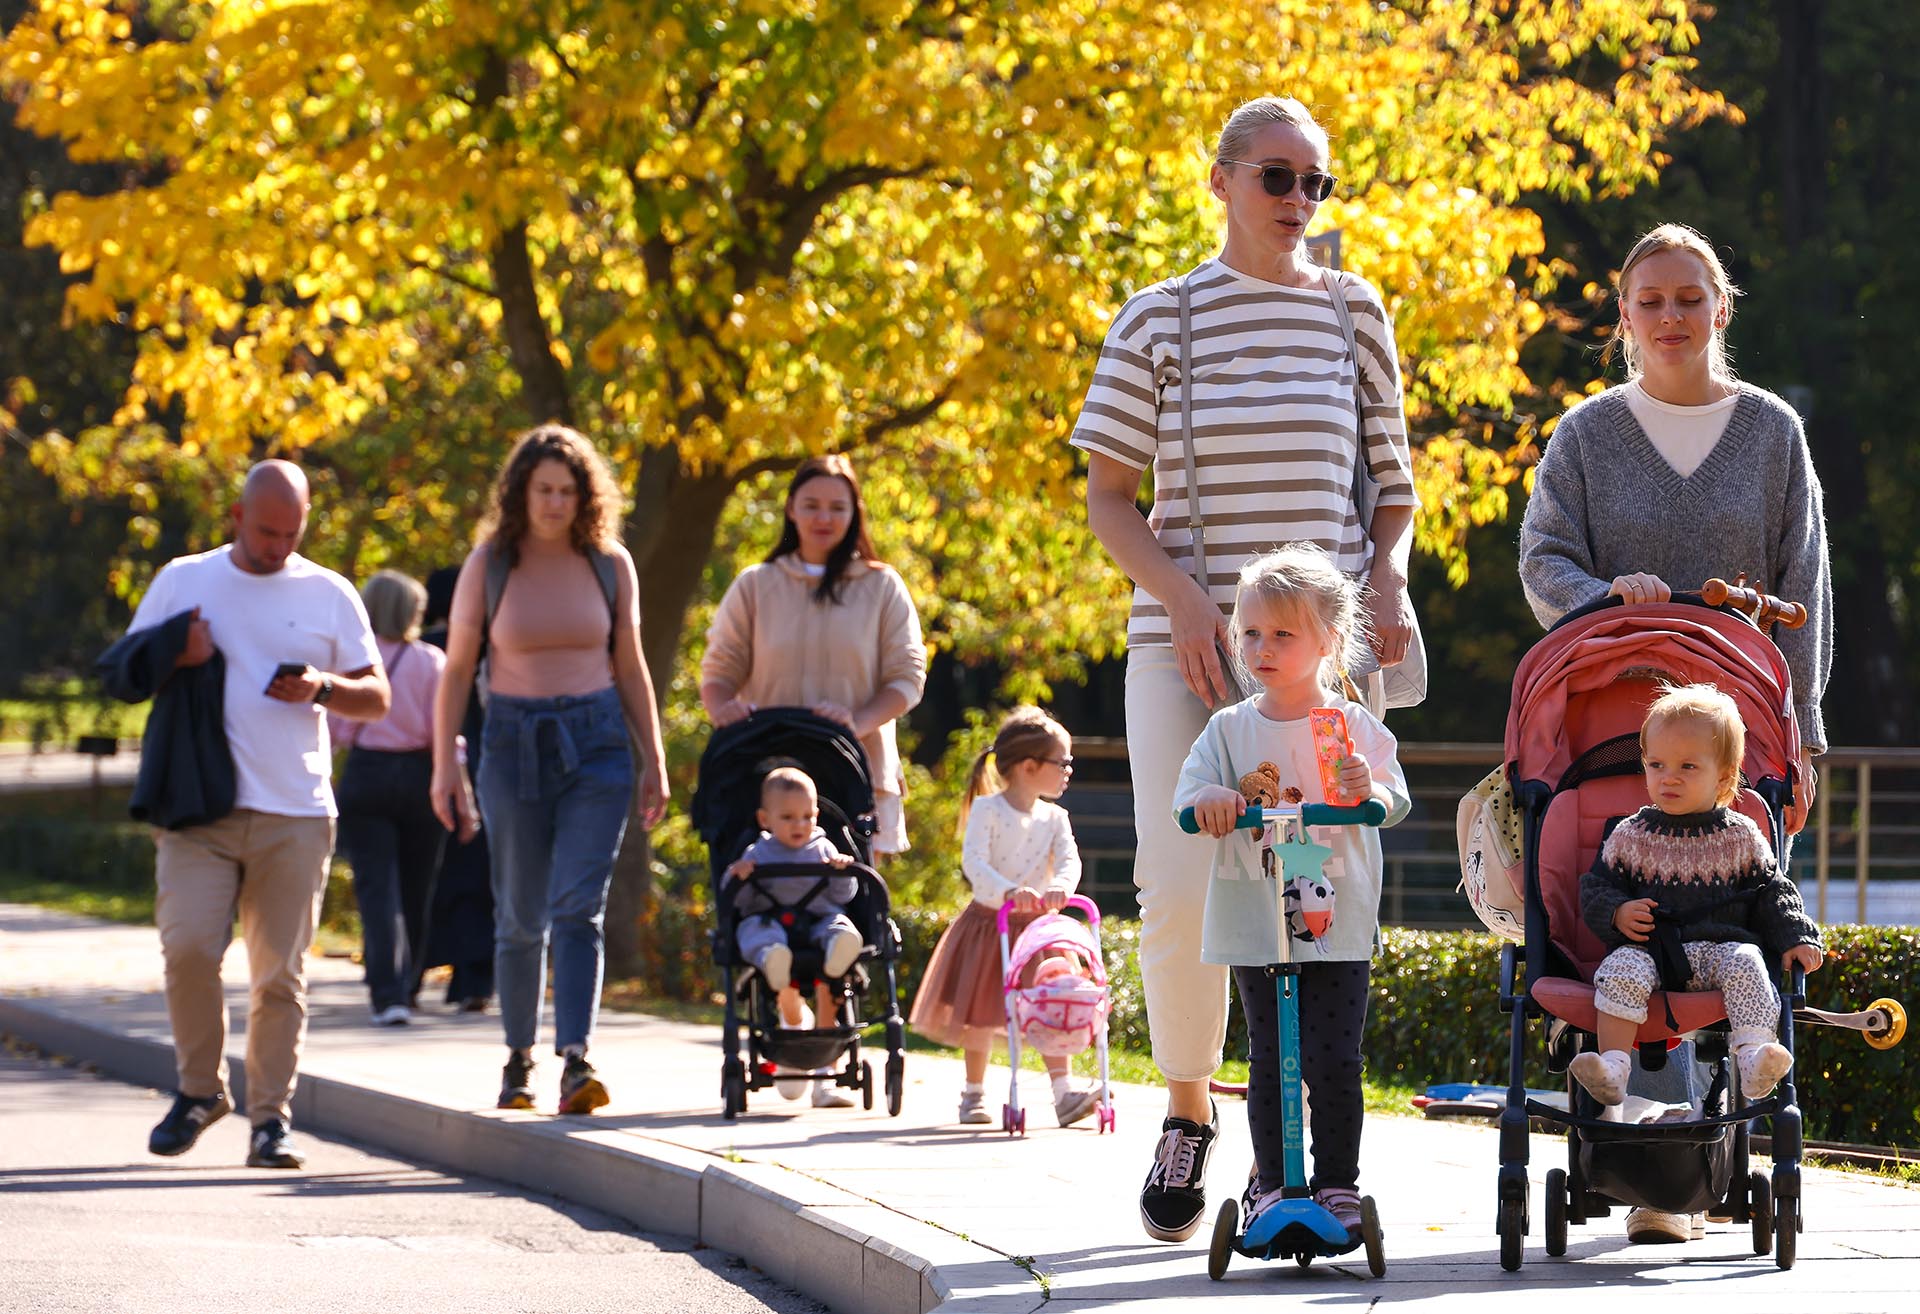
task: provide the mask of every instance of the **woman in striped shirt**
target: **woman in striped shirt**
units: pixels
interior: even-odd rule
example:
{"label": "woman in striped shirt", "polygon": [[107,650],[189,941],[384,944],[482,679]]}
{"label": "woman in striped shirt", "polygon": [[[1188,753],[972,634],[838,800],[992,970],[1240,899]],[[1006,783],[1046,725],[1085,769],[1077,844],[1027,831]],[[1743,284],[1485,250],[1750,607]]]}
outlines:
{"label": "woman in striped shirt", "polygon": [[[1170,802],[1179,766],[1216,704],[1238,696],[1220,657],[1239,569],[1250,557],[1284,542],[1314,542],[1365,584],[1366,623],[1384,664],[1402,659],[1411,633],[1406,577],[1414,498],[1392,321],[1377,291],[1363,280],[1313,265],[1304,237],[1317,208],[1333,190],[1327,135],[1297,100],[1266,96],[1237,107],[1220,133],[1209,185],[1225,208],[1227,235],[1221,252],[1184,275],[1191,303],[1192,359],[1182,360],[1178,278],[1132,295],[1112,323],[1071,442],[1088,454],[1087,505],[1090,527],[1136,586],[1129,620],[1126,718],[1137,836],[1135,877],[1142,917],[1140,959],[1156,1064],[1168,1082],[1170,1108],[1141,1200],[1142,1225],[1156,1239],[1185,1240],[1205,1213],[1204,1172],[1217,1126],[1207,1088],[1224,1046],[1228,973],[1200,961],[1200,928],[1208,864],[1197,842],[1172,826]],[[1183,392],[1189,375],[1197,504],[1205,529],[1207,580],[1196,582],[1182,422]],[[1355,462],[1364,456],[1380,491],[1369,528],[1355,505]],[[1341,296],[1354,324],[1357,360],[1349,353],[1332,297]],[[1146,469],[1153,470],[1153,509],[1142,518],[1135,497]]]}

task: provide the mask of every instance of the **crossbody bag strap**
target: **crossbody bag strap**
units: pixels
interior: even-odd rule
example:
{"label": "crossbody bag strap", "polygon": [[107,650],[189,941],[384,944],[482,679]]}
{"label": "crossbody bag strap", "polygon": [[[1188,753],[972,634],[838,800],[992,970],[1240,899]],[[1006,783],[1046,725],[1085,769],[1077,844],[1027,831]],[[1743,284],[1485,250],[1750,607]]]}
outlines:
{"label": "crossbody bag strap", "polygon": [[1205,549],[1205,527],[1200,504],[1193,433],[1193,364],[1191,298],[1188,275],[1178,279],[1180,359],[1181,419],[1184,465],[1193,556],[1193,574],[1203,591],[1212,596]]}
{"label": "crossbody bag strap", "polygon": [[1364,481],[1370,477],[1364,428],[1364,405],[1362,370],[1355,329],[1346,299],[1346,281],[1343,272],[1329,268],[1325,271],[1335,315],[1341,331],[1348,357],[1352,360],[1355,374],[1353,401],[1356,443],[1354,474],[1354,503],[1357,513],[1363,517],[1362,534],[1370,533],[1370,515],[1366,514],[1367,503],[1364,497]]}

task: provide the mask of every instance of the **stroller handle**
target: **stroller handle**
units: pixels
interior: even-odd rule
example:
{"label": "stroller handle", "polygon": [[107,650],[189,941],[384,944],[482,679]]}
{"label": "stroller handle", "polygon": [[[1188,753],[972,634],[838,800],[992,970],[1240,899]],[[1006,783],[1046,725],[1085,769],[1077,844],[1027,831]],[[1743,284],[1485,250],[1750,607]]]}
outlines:
{"label": "stroller handle", "polygon": [[[1250,804],[1236,822],[1235,829],[1261,830],[1269,821],[1297,817],[1305,825],[1357,825],[1380,826],[1386,818],[1386,807],[1377,799],[1370,799],[1360,805],[1349,806],[1311,803],[1265,807]],[[1200,827],[1192,807],[1182,808],[1178,819],[1181,829],[1190,834],[1200,833]]]}
{"label": "stroller handle", "polygon": [[[1082,912],[1086,917],[1090,926],[1097,928],[1100,921],[1100,912],[1094,901],[1085,896],[1075,894],[1068,897],[1062,908],[1073,908]],[[1010,897],[1001,904],[997,914],[997,931],[1003,936],[1009,932],[1011,914],[1015,907],[1015,901]]]}

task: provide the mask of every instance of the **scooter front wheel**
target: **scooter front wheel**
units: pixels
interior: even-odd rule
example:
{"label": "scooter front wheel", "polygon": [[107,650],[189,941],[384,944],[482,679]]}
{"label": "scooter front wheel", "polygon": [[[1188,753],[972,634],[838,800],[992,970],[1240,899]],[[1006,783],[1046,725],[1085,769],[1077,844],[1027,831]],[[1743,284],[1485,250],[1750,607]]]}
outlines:
{"label": "scooter front wheel", "polygon": [[1371,1196],[1364,1196],[1360,1202],[1361,1227],[1369,1271],[1374,1278],[1384,1277],[1386,1272],[1383,1234],[1376,1204]]}
{"label": "scooter front wheel", "polygon": [[1229,1199],[1223,1202],[1217,1214],[1209,1249],[1207,1273],[1211,1280],[1219,1281],[1224,1277],[1238,1238],[1238,1206],[1236,1201]]}

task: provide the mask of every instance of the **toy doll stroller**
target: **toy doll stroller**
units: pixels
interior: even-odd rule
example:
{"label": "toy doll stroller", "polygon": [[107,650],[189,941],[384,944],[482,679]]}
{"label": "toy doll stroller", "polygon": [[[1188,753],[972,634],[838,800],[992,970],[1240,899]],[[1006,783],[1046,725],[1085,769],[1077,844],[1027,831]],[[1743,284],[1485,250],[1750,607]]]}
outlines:
{"label": "toy doll stroller", "polygon": [[[781,1081],[826,1082],[858,1092],[864,1108],[874,1107],[872,1065],[861,1057],[862,1036],[873,1026],[883,1025],[887,1052],[883,1085],[888,1114],[898,1116],[904,1087],[904,1023],[898,1008],[897,968],[901,941],[885,883],[870,864],[873,798],[864,751],[848,729],[800,708],[771,708],[715,732],[702,755],[691,817],[708,849],[717,923],[708,933],[713,959],[721,974],[724,1003],[722,1089],[724,1117],[734,1118],[746,1110],[749,1093]],[[780,1027],[775,992],[737,949],[736,884],[723,873],[759,832],[756,817],[762,779],[780,766],[798,766],[816,783],[821,826],[835,848],[855,861],[843,869],[820,864],[764,864],[745,879],[756,884],[780,877],[818,877],[797,900],[772,900],[771,913],[788,928],[793,955],[791,982],[805,991],[824,981],[838,999],[835,1017],[808,1031]],[[836,876],[854,876],[859,889],[846,910],[865,943],[852,968],[836,981],[825,977],[821,951],[802,934],[809,920],[804,907]],[[744,1059],[739,1035],[743,1018],[748,1031]]]}
{"label": "toy doll stroller", "polygon": [[[1567,1110],[1527,1098],[1523,1074],[1529,1019],[1546,1018],[1549,1070],[1564,1074],[1576,1053],[1594,1047],[1593,973],[1607,951],[1580,916],[1578,888],[1613,823],[1646,804],[1638,740],[1645,713],[1662,683],[1711,683],[1735,699],[1748,732],[1737,808],[1753,818],[1779,854],[1786,835],[1783,810],[1792,797],[1800,747],[1786,663],[1770,638],[1742,613],[1681,593],[1668,602],[1627,605],[1612,597],[1566,616],[1526,655],[1516,671],[1505,739],[1505,764],[1521,819],[1525,941],[1502,947],[1500,1007],[1512,1017],[1509,1086],[1501,1116],[1496,1225],[1503,1269],[1517,1271],[1530,1225],[1527,1170],[1529,1118],[1567,1128],[1568,1164],[1547,1174],[1544,1206],[1547,1254],[1565,1254],[1568,1224],[1606,1215],[1615,1204],[1688,1214],[1718,1204],[1734,1222],[1751,1224],[1755,1255],[1773,1252],[1779,1268],[1791,1267],[1800,1230],[1802,1121],[1794,1070],[1764,1100],[1747,1101],[1731,1073],[1721,992],[1655,992],[1636,1038],[1644,1067],[1661,1067],[1670,1040],[1696,1032],[1696,1052],[1715,1067],[1703,1114],[1680,1120],[1635,1125],[1602,1117],[1603,1107],[1569,1077]],[[1905,1023],[1899,1004],[1883,999],[1864,1012],[1839,1015],[1805,1007],[1803,973],[1796,967],[1781,985],[1780,1044],[1793,1050],[1795,1021],[1860,1028],[1878,1048],[1896,1043]],[[1760,1117],[1771,1123],[1772,1177],[1749,1169],[1749,1124]]]}
{"label": "toy doll stroller", "polygon": [[[1071,1056],[1097,1045],[1100,1079],[1097,1125],[1101,1134],[1113,1129],[1116,1117],[1110,1086],[1107,1021],[1110,1007],[1107,976],[1099,940],[1100,912],[1092,899],[1074,894],[1064,904],[1084,914],[1084,923],[1059,913],[1047,912],[1030,923],[1010,946],[1009,921],[1015,903],[1009,898],[998,911],[1010,1070],[1008,1103],[1003,1107],[1002,1129],[1010,1134],[1025,1135],[1026,1119],[1019,1097],[1022,1042],[1047,1056]],[[1024,979],[1038,961],[1031,980]]]}

